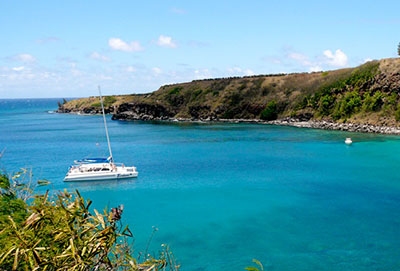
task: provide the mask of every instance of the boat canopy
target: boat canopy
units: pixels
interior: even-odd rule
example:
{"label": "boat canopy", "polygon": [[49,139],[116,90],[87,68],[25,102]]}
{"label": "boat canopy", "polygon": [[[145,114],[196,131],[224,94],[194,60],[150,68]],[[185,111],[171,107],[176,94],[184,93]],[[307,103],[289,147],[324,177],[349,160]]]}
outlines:
{"label": "boat canopy", "polygon": [[105,157],[89,158],[84,158],[80,160],[76,160],[75,163],[78,164],[96,163],[108,163],[112,162],[112,158],[111,156],[107,158]]}

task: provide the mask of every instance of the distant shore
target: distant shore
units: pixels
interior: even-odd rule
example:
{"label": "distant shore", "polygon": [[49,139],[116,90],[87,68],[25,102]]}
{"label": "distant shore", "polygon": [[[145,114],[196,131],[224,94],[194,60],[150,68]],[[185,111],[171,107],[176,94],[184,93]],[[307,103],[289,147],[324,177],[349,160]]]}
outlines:
{"label": "distant shore", "polygon": [[[400,127],[388,126],[381,126],[368,124],[346,123],[338,123],[330,121],[303,120],[301,120],[294,118],[286,118],[278,120],[270,121],[265,121],[257,119],[236,119],[200,120],[187,119],[183,118],[177,119],[170,119],[170,121],[183,122],[212,122],[235,123],[255,123],[275,125],[282,126],[289,126],[303,128],[307,128],[327,130],[334,130],[351,132],[370,133],[380,134],[395,135],[400,135]],[[165,121],[164,119],[159,121]]]}

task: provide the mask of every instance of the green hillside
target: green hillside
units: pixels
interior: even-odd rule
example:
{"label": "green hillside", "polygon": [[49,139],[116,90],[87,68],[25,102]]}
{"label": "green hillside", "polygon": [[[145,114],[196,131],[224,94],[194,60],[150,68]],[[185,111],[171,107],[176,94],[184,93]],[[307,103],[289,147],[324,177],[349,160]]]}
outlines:
{"label": "green hillside", "polygon": [[[400,58],[393,58],[376,61],[371,61],[357,67],[321,72],[266,75],[198,80],[190,82],[163,86],[156,91],[146,94],[105,97],[105,104],[108,112],[114,114],[112,118],[125,120],[138,119],[149,120],[153,119],[162,120],[168,119],[209,120],[234,119],[269,120],[288,118],[299,118],[303,120],[329,120],[337,122],[352,122],[395,126],[400,117],[399,103],[400,83]],[[59,112],[73,112],[98,113],[100,105],[96,97],[70,101],[60,106]]]}

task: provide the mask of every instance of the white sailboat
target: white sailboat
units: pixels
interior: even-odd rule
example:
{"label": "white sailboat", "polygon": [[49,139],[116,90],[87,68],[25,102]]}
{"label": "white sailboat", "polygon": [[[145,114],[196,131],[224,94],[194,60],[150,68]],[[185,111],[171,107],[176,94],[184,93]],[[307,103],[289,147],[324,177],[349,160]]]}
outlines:
{"label": "white sailboat", "polygon": [[102,95],[99,86],[99,91],[101,106],[107,141],[109,153],[109,158],[87,158],[80,160],[75,161],[75,164],[70,167],[63,181],[69,182],[74,181],[90,181],[113,180],[123,179],[130,178],[138,177],[138,173],[135,166],[126,166],[121,163],[114,163],[113,158],[111,147],[108,131],[104,108]]}

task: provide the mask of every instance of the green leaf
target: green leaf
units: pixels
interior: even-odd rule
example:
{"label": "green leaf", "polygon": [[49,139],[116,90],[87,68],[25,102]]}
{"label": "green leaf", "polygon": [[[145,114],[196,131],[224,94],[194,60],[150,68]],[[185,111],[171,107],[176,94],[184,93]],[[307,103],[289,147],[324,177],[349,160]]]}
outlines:
{"label": "green leaf", "polygon": [[41,180],[38,180],[37,183],[39,186],[43,186],[51,184],[51,182],[45,179]]}
{"label": "green leaf", "polygon": [[15,252],[13,267],[13,270],[17,270],[18,264],[19,248],[17,248]]}
{"label": "green leaf", "polygon": [[127,225],[121,233],[122,235],[130,237],[133,237],[133,235],[129,228],[129,225],[128,227]]}
{"label": "green leaf", "polygon": [[2,264],[7,257],[16,249],[18,248],[15,246],[14,246],[10,248],[8,252],[4,254],[2,258],[0,260],[0,264]]}
{"label": "green leaf", "polygon": [[252,260],[254,264],[255,263],[258,267],[252,267],[254,266],[248,267],[246,267],[245,270],[250,271],[264,271],[263,265],[262,264],[259,260],[255,259]]}
{"label": "green leaf", "polygon": [[107,228],[106,227],[105,220],[104,222],[104,217],[95,209],[94,211],[98,220],[100,223],[103,229]]}

